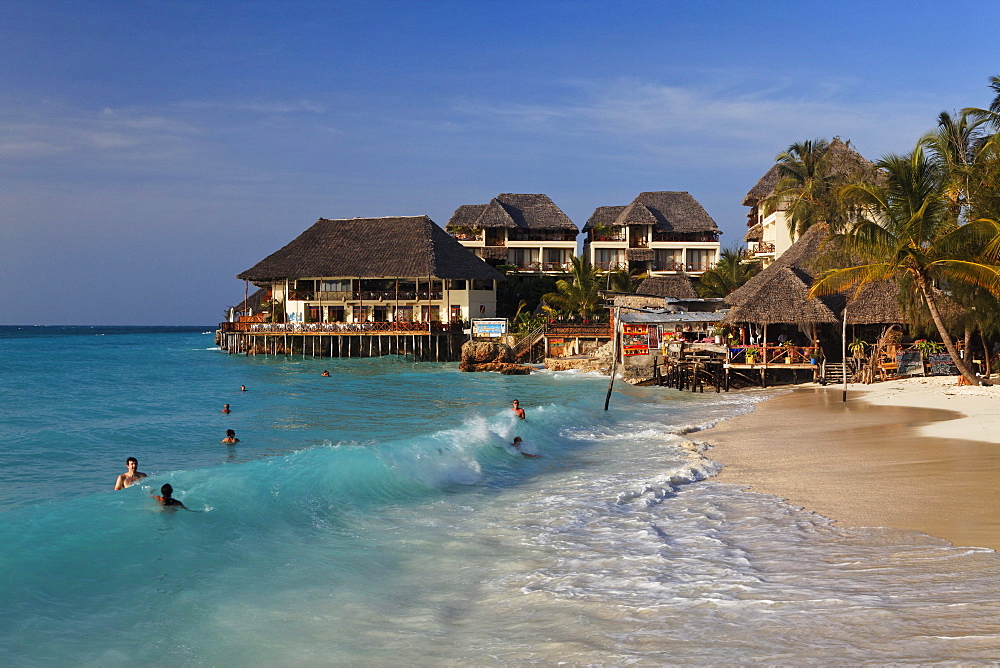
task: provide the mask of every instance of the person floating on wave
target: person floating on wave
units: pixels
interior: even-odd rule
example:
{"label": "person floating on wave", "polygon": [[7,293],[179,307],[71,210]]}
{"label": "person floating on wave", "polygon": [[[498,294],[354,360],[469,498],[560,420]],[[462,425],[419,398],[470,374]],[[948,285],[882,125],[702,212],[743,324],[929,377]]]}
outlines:
{"label": "person floating on wave", "polygon": [[514,438],[512,445],[513,448],[526,458],[539,458],[542,456],[535,453],[533,447],[525,443],[520,436]]}
{"label": "person floating on wave", "polygon": [[515,399],[512,403],[513,411],[520,419],[526,419],[525,411],[519,406],[519,401]]}
{"label": "person floating on wave", "polygon": [[161,505],[166,507],[187,509],[185,505],[179,500],[172,498],[173,490],[171,485],[168,483],[161,486],[161,496],[154,495],[153,498]]}
{"label": "person floating on wave", "polygon": [[321,376],[328,377],[330,376],[330,374],[328,370],[324,370],[321,375]]}
{"label": "person floating on wave", "polygon": [[228,443],[228,444],[240,442],[240,439],[236,438],[235,431],[232,429],[226,429],[226,438],[222,439],[221,443]]}
{"label": "person floating on wave", "polygon": [[221,412],[225,414],[229,414],[231,412],[230,408],[230,404],[226,403],[223,408]]}
{"label": "person floating on wave", "polygon": [[135,457],[128,457],[126,461],[127,465],[128,471],[118,476],[114,489],[119,490],[126,488],[137,482],[141,479],[147,477],[147,474],[137,471],[138,462]]}

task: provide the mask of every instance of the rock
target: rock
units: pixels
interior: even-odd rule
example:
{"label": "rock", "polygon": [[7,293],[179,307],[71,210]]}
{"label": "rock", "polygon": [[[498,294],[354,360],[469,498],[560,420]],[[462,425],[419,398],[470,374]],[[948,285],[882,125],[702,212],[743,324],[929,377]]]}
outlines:
{"label": "rock", "polygon": [[513,363],[513,356],[509,346],[499,342],[470,342],[463,344],[459,369],[464,372],[491,371],[498,372],[505,375],[525,375],[533,371],[531,367],[521,365]]}

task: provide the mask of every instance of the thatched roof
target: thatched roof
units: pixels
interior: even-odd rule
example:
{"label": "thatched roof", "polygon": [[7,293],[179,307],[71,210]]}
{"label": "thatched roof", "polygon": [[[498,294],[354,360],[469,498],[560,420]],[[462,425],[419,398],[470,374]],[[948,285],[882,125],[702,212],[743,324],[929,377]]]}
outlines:
{"label": "thatched roof", "polygon": [[759,241],[762,239],[763,227],[761,223],[757,223],[749,228],[744,238],[744,241],[749,242]]}
{"label": "thatched roof", "polygon": [[[583,228],[587,230],[598,224],[603,226],[652,225],[659,231],[666,232],[686,233],[707,232],[721,233],[716,223],[700,204],[687,191],[658,191],[640,193],[629,205],[622,207],[598,207]],[[616,214],[614,218],[610,219],[611,214]]]}
{"label": "thatched roof", "polygon": [[899,285],[896,281],[886,280],[870,283],[864,286],[856,296],[852,292],[848,293],[846,316],[848,324],[893,324],[907,322],[898,303]]}
{"label": "thatched roof", "polygon": [[485,279],[502,280],[502,276],[454,239],[426,216],[363,218],[333,220],[321,219],[285,246],[237,276],[241,279],[261,282],[293,278],[324,277],[395,278],[426,277],[464,279]]}
{"label": "thatched roof", "polygon": [[767,282],[759,286],[751,296],[729,310],[725,317],[724,322],[731,324],[748,322],[762,324],[787,323],[831,323],[839,321],[836,315],[823,298],[809,299],[808,294],[811,281],[809,277],[789,267],[782,267],[770,273]]}
{"label": "thatched roof", "polygon": [[855,297],[852,291],[810,299],[805,298],[818,273],[817,260],[823,244],[830,234],[829,225],[819,224],[813,226],[773,263],[724,299],[732,307],[726,317],[726,323],[752,322],[764,324],[781,323],[838,322],[844,305],[848,304],[847,316],[849,324],[876,324],[899,323],[905,320],[897,304],[898,286],[894,281],[884,281],[866,286]]}
{"label": "thatched roof", "polygon": [[608,227],[612,226],[619,215],[626,207],[624,206],[603,206],[597,207],[584,226],[584,230],[588,230],[597,227]]}
{"label": "thatched roof", "polygon": [[577,227],[566,215],[546,194],[519,194],[505,193],[499,195],[484,205],[461,205],[454,213],[444,229],[450,230],[462,227],[475,229],[492,228],[501,228],[542,231],[547,230],[569,230],[578,231]]}
{"label": "thatched roof", "polygon": [[[831,164],[832,173],[844,173],[853,171],[860,167],[865,171],[874,170],[874,165],[850,147],[850,141],[846,143],[836,136],[829,144],[827,155],[827,159]],[[775,164],[763,175],[744,197],[742,204],[746,206],[756,206],[762,200],[773,194],[777,185],[781,179],[779,165]]]}
{"label": "thatched roof", "polygon": [[676,299],[694,299],[698,297],[691,280],[685,276],[668,276],[666,277],[652,277],[644,279],[636,291],[636,295],[647,295],[659,297],[668,297]]}

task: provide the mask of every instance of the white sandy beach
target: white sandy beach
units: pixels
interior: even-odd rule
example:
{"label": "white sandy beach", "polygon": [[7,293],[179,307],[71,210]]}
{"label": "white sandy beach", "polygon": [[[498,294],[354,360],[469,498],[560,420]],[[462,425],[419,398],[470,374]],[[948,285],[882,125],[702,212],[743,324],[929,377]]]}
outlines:
{"label": "white sandy beach", "polygon": [[797,386],[790,392],[760,404],[755,412],[723,423],[704,433],[703,439],[716,447],[708,454],[726,465],[718,481],[746,485],[755,491],[776,495],[849,526],[877,526],[916,530],[948,540],[954,544],[1000,549],[1000,387],[959,387],[953,377],[917,377],[867,385],[848,385],[848,402],[842,403],[842,387]]}

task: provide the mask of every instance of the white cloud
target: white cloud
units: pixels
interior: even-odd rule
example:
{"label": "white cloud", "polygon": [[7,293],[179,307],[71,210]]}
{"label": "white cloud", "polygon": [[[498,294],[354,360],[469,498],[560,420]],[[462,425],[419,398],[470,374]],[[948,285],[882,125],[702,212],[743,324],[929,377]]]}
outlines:
{"label": "white cloud", "polygon": [[672,154],[705,162],[723,160],[730,164],[744,157],[759,163],[761,152],[772,156],[795,141],[817,137],[851,139],[865,151],[879,153],[892,146],[912,146],[920,135],[932,126],[936,108],[932,102],[908,100],[882,100],[875,102],[852,97],[849,81],[820,82],[806,90],[785,86],[750,92],[708,86],[678,86],[624,79],[606,83],[574,83],[565,102],[553,104],[533,104],[496,102],[480,103],[460,101],[454,110],[467,119],[511,133],[545,134],[551,137],[585,137],[590,141],[617,143],[623,153]]}

